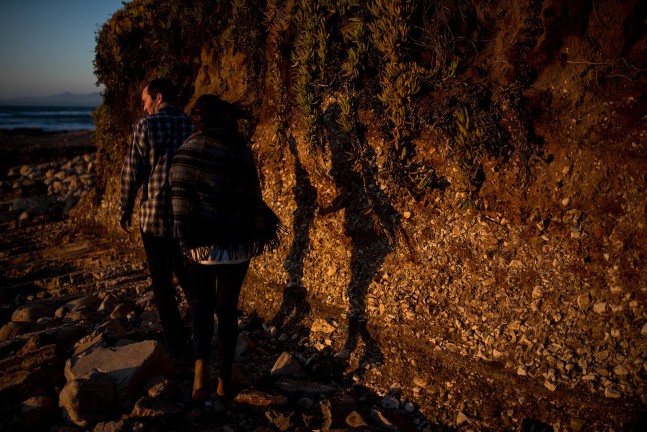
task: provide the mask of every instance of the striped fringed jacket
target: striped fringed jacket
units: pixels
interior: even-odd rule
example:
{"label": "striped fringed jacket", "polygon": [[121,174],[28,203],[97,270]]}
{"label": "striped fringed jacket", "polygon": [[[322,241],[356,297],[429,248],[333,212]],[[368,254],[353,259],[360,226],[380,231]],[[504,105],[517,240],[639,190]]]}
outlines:
{"label": "striped fringed jacket", "polygon": [[177,151],[170,172],[174,226],[174,232],[185,255],[196,261],[212,260],[219,261],[213,255],[215,250],[229,262],[252,257],[277,246],[279,241],[280,222],[272,210],[263,202],[257,173],[252,152],[241,139],[227,135],[221,130],[211,130],[192,133]]}

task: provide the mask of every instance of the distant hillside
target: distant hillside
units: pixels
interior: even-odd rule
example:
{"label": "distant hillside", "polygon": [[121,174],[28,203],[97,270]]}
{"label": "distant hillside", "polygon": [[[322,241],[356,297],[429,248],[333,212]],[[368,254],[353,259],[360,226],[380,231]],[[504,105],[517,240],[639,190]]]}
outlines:
{"label": "distant hillside", "polygon": [[49,96],[39,97],[28,97],[4,99],[0,99],[0,105],[44,105],[75,106],[99,106],[102,102],[102,97],[100,93],[96,92],[84,94],[76,94],[68,92]]}

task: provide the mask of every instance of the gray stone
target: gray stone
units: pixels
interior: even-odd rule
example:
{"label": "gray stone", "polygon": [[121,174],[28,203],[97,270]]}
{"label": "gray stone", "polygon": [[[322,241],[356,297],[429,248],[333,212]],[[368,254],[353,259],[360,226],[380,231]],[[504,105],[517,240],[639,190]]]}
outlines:
{"label": "gray stone", "polygon": [[17,322],[21,322],[36,323],[38,320],[40,318],[52,315],[52,311],[48,306],[38,303],[30,303],[32,304],[23,305],[16,309],[12,315],[11,320]]}
{"label": "gray stone", "polygon": [[142,397],[136,403],[130,416],[137,417],[160,417],[179,414],[182,411],[179,407],[171,403],[161,399],[157,399],[149,397]]}
{"label": "gray stone", "polygon": [[103,312],[107,312],[112,311],[117,303],[117,299],[114,295],[108,294],[103,299],[99,307],[98,306],[98,311]]}
{"label": "gray stone", "polygon": [[388,409],[397,409],[400,407],[400,403],[398,399],[391,395],[387,395],[382,399],[381,404],[382,407]]}
{"label": "gray stone", "polygon": [[94,370],[105,373],[114,379],[118,398],[119,405],[125,408],[131,406],[139,386],[145,381],[155,376],[167,374],[173,369],[174,365],[168,353],[158,341],[147,340],[142,342],[130,344],[122,347],[104,348],[97,348],[85,355],[68,360],[65,367],[65,377],[70,381],[89,376]]}
{"label": "gray stone", "polygon": [[361,414],[356,411],[353,411],[346,417],[345,421],[347,425],[353,428],[367,427],[368,425],[364,419]]}
{"label": "gray stone", "polygon": [[127,331],[119,322],[120,321],[112,320],[104,323],[94,330],[92,334],[81,340],[75,345],[73,355],[76,356],[95,347],[106,347],[112,342],[122,339],[126,335]]}
{"label": "gray stone", "polygon": [[81,427],[86,428],[91,425],[108,419],[112,411],[116,406],[116,395],[115,382],[112,377],[105,373],[94,371],[81,378],[69,380],[59,395],[59,406],[63,408],[69,419],[75,424]]}
{"label": "gray stone", "polygon": [[235,357],[238,358],[247,352],[253,350],[256,345],[250,337],[248,332],[241,332],[238,337],[237,342]]}
{"label": "gray stone", "polygon": [[26,431],[43,430],[47,427],[44,421],[50,411],[51,411],[55,404],[52,398],[45,396],[36,396],[28,399],[17,405],[3,407],[3,416],[0,420],[0,430],[7,431]]}
{"label": "gray stone", "polygon": [[271,376],[274,377],[281,376],[285,376],[304,377],[305,373],[303,369],[296,358],[287,352],[283,352],[277,360],[274,365],[271,371]]}
{"label": "gray stone", "polygon": [[115,319],[127,319],[129,314],[136,309],[134,305],[127,303],[121,303],[115,307],[111,314],[110,313],[110,318]]}
{"label": "gray stone", "polygon": [[14,338],[20,335],[31,332],[35,328],[34,324],[27,322],[20,322],[10,321],[0,328],[0,341],[3,341]]}

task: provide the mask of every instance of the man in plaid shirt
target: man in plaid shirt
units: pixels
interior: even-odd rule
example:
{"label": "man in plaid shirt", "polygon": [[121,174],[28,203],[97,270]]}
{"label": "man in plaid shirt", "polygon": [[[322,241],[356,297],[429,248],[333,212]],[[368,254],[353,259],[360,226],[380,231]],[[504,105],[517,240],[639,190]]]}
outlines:
{"label": "man in plaid shirt", "polygon": [[143,111],[148,115],[133,125],[133,136],[129,151],[125,159],[121,175],[120,228],[128,234],[136,198],[140,187],[142,191],[139,214],[141,236],[147,259],[156,305],[165,335],[167,350],[176,357],[186,353],[187,339],[176,299],[172,281],[174,272],[188,300],[191,303],[190,287],[187,273],[182,264],[182,258],[177,241],[173,237],[173,227],[169,173],[176,150],[192,132],[192,124],[189,118],[176,103],[178,93],[174,84],[168,79],[158,78],[151,81],[142,92]]}

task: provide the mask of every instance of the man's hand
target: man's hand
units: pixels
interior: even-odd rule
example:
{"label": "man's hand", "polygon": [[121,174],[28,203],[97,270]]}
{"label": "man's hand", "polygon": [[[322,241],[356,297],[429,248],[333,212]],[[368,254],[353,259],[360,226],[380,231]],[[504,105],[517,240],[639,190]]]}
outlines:
{"label": "man's hand", "polygon": [[132,214],[127,212],[123,213],[120,219],[119,224],[122,231],[128,234],[130,232],[131,220]]}

